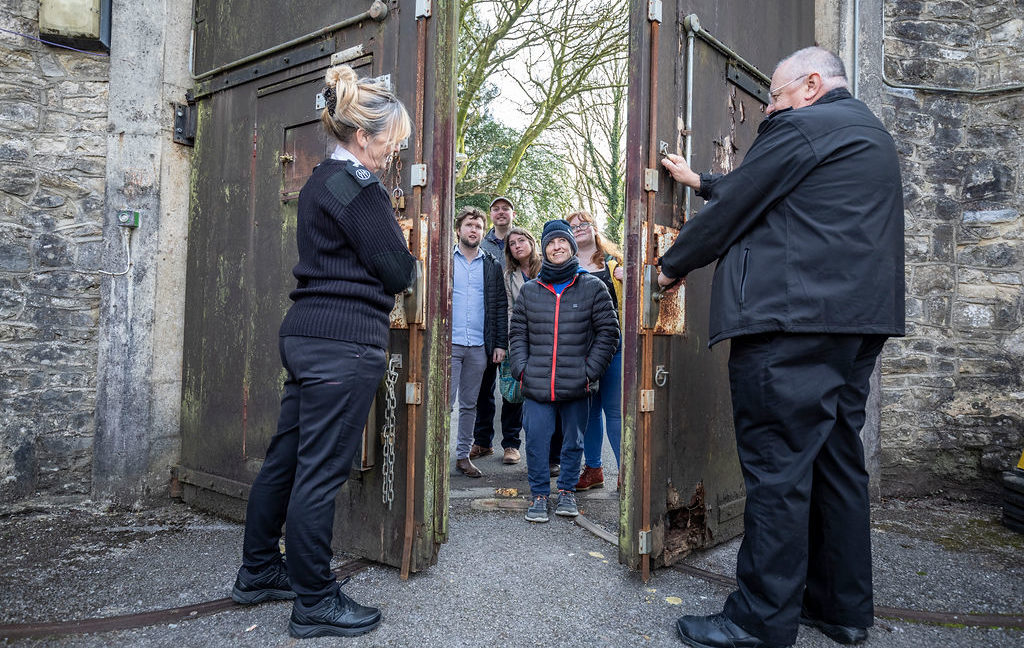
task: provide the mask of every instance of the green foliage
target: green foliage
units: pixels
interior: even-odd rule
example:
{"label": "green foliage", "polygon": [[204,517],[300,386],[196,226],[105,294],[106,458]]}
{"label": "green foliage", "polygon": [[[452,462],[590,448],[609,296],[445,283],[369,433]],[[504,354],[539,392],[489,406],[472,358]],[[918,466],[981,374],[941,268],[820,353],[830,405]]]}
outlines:
{"label": "green foliage", "polygon": [[[515,223],[538,233],[544,221],[565,216],[572,202],[573,193],[568,173],[563,160],[546,146],[536,145],[529,148],[507,187],[502,193],[512,199],[516,207]],[[521,135],[520,131],[497,122],[484,110],[466,133],[466,150],[472,152],[458,175],[456,187],[456,202],[458,206],[474,205],[487,212],[490,202],[497,193],[497,182],[504,174]]]}

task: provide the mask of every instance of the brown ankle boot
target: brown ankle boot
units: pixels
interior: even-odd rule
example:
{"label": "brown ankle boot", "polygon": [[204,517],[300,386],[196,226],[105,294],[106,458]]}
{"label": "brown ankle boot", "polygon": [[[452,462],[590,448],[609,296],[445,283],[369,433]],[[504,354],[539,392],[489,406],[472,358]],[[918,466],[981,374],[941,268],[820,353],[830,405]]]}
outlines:
{"label": "brown ankle boot", "polygon": [[604,483],[603,470],[601,467],[596,467],[584,466],[584,469],[577,484],[575,489],[577,492],[595,488],[602,488]]}

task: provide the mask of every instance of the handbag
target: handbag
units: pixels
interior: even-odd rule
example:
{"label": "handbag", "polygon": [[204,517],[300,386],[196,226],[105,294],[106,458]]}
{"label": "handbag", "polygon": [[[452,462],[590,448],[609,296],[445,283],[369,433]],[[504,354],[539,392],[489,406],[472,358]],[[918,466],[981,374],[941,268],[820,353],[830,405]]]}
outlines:
{"label": "handbag", "polygon": [[522,392],[520,383],[512,374],[509,360],[507,357],[500,363],[499,370],[499,387],[502,397],[507,401],[511,403],[522,403],[524,399]]}

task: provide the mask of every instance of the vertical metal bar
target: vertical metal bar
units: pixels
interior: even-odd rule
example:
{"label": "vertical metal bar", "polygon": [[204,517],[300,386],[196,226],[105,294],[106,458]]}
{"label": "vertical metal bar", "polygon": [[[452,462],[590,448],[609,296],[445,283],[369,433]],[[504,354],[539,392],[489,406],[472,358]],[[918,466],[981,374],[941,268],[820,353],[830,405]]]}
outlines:
{"label": "vertical metal bar", "polygon": [[[692,154],[693,100],[693,89],[694,47],[695,35],[688,25],[687,32],[686,90],[686,102],[684,130],[685,144],[685,160],[688,167],[690,166]],[[689,220],[691,213],[692,190],[687,184],[685,190],[683,221]]]}
{"label": "vertical metal bar", "polygon": [[[651,532],[651,435],[653,411],[641,412],[641,437],[640,442],[641,464],[641,532]],[[657,131],[659,22],[651,20],[649,133],[648,150],[648,168],[657,168]],[[646,390],[652,389],[651,367],[653,366],[653,327],[644,330],[642,343],[643,349],[641,379],[641,389]],[[647,231],[645,257],[647,264],[654,264],[656,256],[655,252],[654,217],[656,191],[649,190],[647,194],[647,203],[646,224]],[[646,582],[650,577],[650,553],[641,554],[641,565],[642,579]]]}
{"label": "vertical metal bar", "polygon": [[[401,580],[407,580],[411,571],[412,549],[415,526],[415,485],[416,473],[417,403],[409,403],[407,411],[407,452],[406,503],[403,551],[400,575]],[[417,19],[417,63],[414,136],[414,164],[423,164],[423,136],[425,93],[425,77],[427,18],[423,16]],[[408,382],[419,382],[422,353],[420,338],[420,324],[410,323],[408,327],[408,351],[410,360],[408,372]],[[423,196],[423,186],[413,186],[412,229],[410,233],[410,247],[413,255],[419,258],[421,254],[421,220]]]}

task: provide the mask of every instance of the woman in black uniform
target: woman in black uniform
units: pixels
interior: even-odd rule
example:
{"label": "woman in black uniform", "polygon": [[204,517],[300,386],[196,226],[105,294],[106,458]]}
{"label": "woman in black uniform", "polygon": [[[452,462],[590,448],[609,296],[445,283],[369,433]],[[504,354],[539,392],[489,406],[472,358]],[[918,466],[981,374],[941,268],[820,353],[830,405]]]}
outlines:
{"label": "woman in black uniform", "polygon": [[[315,168],[299,195],[297,226],[298,263],[293,271],[298,284],[289,296],[294,302],[280,327],[280,353],[286,373],[279,422],[262,467],[251,488],[247,509],[242,563],[231,595],[243,605],[278,599],[295,599],[289,629],[294,637],[359,635],[376,628],[382,618],[379,609],[359,605],[343,594],[329,568],[336,493],[347,478],[378,384],[385,373],[390,314],[395,297],[413,282],[415,262],[393,214],[390,198],[375,174],[385,167],[411,129],[406,109],[385,86],[358,77],[350,67],[342,65],[327,71],[322,123],[337,142],[332,155]],[[286,523],[287,566],[279,551],[281,523]]]}

